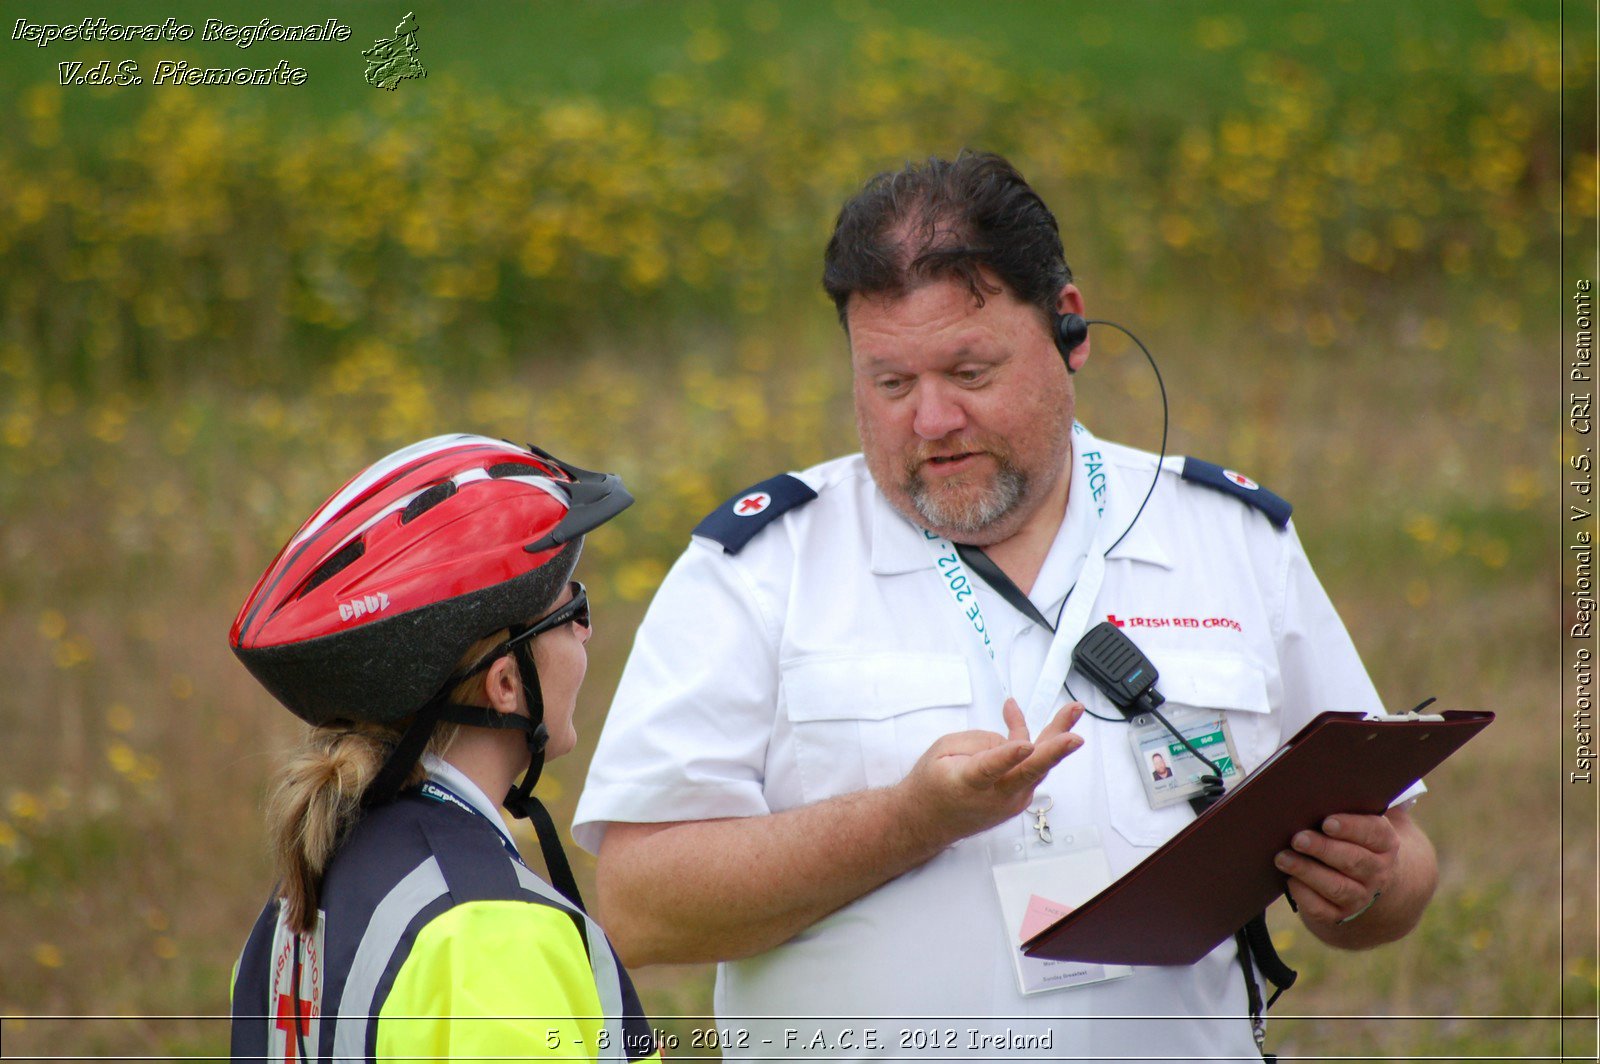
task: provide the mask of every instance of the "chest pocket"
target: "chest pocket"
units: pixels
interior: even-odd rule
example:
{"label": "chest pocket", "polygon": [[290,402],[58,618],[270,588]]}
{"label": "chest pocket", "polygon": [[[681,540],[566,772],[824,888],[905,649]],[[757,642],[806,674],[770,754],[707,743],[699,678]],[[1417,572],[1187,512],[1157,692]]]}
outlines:
{"label": "chest pocket", "polygon": [[803,797],[807,802],[899,782],[928,747],[942,735],[966,729],[973,690],[966,660],[959,655],[878,652],[815,655],[784,662],[781,667],[785,712],[792,734]]}
{"label": "chest pocket", "polygon": [[[1271,712],[1266,673],[1254,662],[1238,656],[1170,653],[1150,655],[1161,676],[1156,688],[1167,698],[1161,712],[1178,725],[1177,716],[1196,711],[1223,711],[1238,754],[1241,768],[1246,774],[1260,763],[1278,746],[1279,716]],[[1140,774],[1144,767],[1136,763],[1125,727],[1119,727],[1117,737],[1100,745],[1111,822],[1120,835],[1133,845],[1154,847],[1166,841],[1194,817],[1187,802],[1152,810]]]}

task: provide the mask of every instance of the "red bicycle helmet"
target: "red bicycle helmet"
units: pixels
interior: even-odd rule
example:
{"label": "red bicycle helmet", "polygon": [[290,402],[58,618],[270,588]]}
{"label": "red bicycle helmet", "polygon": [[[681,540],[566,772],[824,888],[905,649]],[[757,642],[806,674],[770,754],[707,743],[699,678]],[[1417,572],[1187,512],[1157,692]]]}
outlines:
{"label": "red bicycle helmet", "polygon": [[345,720],[399,723],[438,695],[467,649],[485,634],[528,622],[557,597],[575,568],[579,537],[624,510],[633,500],[617,477],[571,467],[538,448],[467,434],[437,436],[397,451],[362,471],[322,505],[286,544],[247,597],[230,631],[230,646],[247,668],[284,706],[313,725]]}

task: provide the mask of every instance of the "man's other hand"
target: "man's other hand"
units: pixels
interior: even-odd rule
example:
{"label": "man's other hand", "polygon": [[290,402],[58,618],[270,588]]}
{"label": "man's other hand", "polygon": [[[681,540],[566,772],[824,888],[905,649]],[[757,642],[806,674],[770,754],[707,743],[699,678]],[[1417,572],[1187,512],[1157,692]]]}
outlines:
{"label": "man's other hand", "polygon": [[1323,820],[1322,831],[1306,830],[1294,835],[1290,848],[1277,854],[1276,867],[1288,876],[1288,892],[1307,928],[1329,945],[1350,949],[1367,948],[1400,938],[1416,925],[1437,883],[1436,855],[1431,843],[1404,809],[1393,809],[1382,815],[1336,814]]}

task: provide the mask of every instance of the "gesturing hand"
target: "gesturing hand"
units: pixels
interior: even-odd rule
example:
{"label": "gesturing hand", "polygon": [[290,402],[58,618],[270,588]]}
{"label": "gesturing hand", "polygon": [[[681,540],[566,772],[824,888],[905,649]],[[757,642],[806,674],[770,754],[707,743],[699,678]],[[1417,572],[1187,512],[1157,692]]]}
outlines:
{"label": "gesturing hand", "polygon": [[1007,699],[1002,712],[1009,734],[977,730],[954,733],[936,739],[901,783],[914,823],[952,843],[1021,813],[1030,805],[1036,786],[1053,767],[1083,744],[1083,738],[1070,732],[1084,710],[1078,702],[1060,709],[1031,742],[1023,715],[1015,700]]}

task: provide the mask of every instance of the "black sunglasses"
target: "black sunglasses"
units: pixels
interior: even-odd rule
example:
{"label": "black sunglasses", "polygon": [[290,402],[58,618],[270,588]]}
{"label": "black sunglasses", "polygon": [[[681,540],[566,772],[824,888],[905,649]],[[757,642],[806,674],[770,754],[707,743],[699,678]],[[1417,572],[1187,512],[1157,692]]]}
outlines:
{"label": "black sunglasses", "polygon": [[531,640],[539,635],[573,622],[592,630],[592,624],[586,590],[581,582],[574,580],[568,584],[572,592],[571,600],[525,629],[515,634],[505,645],[508,650]]}

